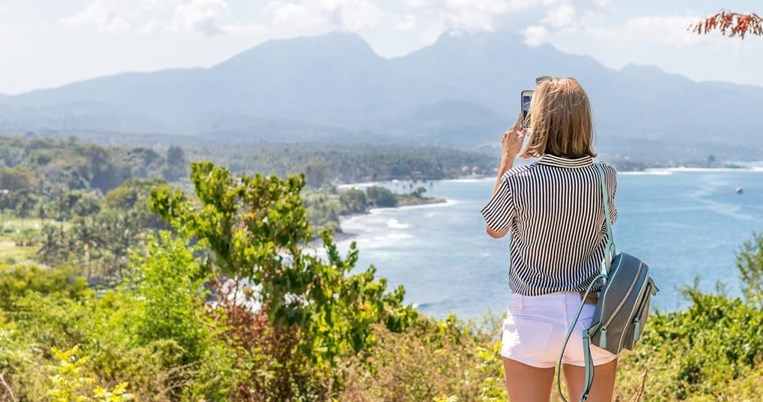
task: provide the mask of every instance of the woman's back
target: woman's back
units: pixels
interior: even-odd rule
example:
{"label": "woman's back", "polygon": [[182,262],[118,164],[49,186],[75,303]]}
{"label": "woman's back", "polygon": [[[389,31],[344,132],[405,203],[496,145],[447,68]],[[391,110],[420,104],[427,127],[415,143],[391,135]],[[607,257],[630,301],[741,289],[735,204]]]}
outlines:
{"label": "woman's back", "polygon": [[[590,157],[567,159],[547,154],[535,163],[508,170],[503,176],[505,188],[496,193],[501,199],[487,205],[485,209],[493,209],[488,214],[496,214],[496,223],[507,225],[511,236],[511,264],[509,284],[513,291],[525,295],[538,295],[560,292],[582,291],[599,272],[600,263],[603,257],[606,240],[599,174]],[[613,201],[616,188],[616,173],[613,168],[605,165],[609,188],[611,219],[616,221],[616,211]]]}
{"label": "woman's back", "polygon": [[[582,300],[587,287],[599,273],[607,243],[601,177],[593,161],[593,127],[591,111],[587,96],[575,79],[541,77],[534,93],[527,120],[522,113],[512,128],[506,131],[503,138],[503,153],[492,197],[482,211],[485,218],[487,233],[495,239],[510,235],[510,257],[509,284],[512,290],[507,317],[503,329],[501,353],[503,357],[506,385],[512,400],[531,401],[548,401],[555,366],[560,356],[570,392],[580,395],[585,375],[582,348],[583,329],[590,326],[594,311],[595,298]],[[596,376],[589,396],[591,401],[611,400],[618,356],[592,345],[590,357],[596,367]],[[607,199],[612,221],[616,220],[614,201],[616,186],[616,171],[611,167],[603,165],[608,190]],[[512,168],[516,156],[540,158],[534,164]],[[567,348],[563,348],[568,328],[572,328],[573,335]],[[525,131],[523,122],[528,123],[529,129]],[[528,142],[522,146],[526,134]]]}

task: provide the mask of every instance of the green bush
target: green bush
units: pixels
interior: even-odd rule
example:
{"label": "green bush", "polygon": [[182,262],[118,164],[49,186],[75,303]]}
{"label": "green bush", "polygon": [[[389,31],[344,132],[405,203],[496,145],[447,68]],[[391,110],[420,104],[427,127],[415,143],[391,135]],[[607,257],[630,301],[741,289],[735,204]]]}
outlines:
{"label": "green bush", "polygon": [[[124,382],[129,383],[124,390],[140,400],[228,400],[233,391],[236,378],[232,370],[235,350],[226,347],[205,307],[203,286],[198,263],[183,242],[164,234],[151,242],[146,255],[135,260],[141,264],[136,270],[135,282],[97,296],[85,286],[83,279],[71,275],[71,271],[28,267],[4,267],[0,279],[0,291],[11,296],[5,298],[0,324],[0,370],[20,400],[43,401],[54,398],[46,392],[52,387],[48,371],[39,368],[58,366],[59,360],[50,350],[68,350],[76,346],[86,358],[78,363],[77,375],[67,371],[73,377],[55,386],[62,389],[84,387],[78,394],[93,400],[108,400],[106,388],[102,392],[87,384],[103,384],[113,388]],[[71,388],[71,384],[78,384],[76,377],[86,382]]]}
{"label": "green bush", "polygon": [[340,201],[342,212],[346,214],[361,213],[365,211],[367,207],[367,200],[366,193],[362,190],[353,188],[342,191],[340,194]]}
{"label": "green bush", "polygon": [[366,193],[367,197],[369,203],[377,207],[393,207],[397,206],[397,199],[392,191],[383,187],[377,186],[371,186],[366,189]]}
{"label": "green bush", "polygon": [[729,386],[763,364],[763,311],[759,308],[745,303],[739,299],[722,295],[704,294],[690,289],[687,294],[693,304],[688,310],[668,313],[657,313],[652,317],[639,347],[624,359],[619,377],[624,392],[635,392],[644,373],[648,371],[644,395],[645,399],[658,401],[677,400],[705,397],[734,396],[735,390]]}
{"label": "green bush", "polygon": [[340,395],[339,400],[348,402],[387,401],[505,401],[507,397],[503,383],[503,368],[499,354],[500,344],[497,339],[498,328],[495,324],[477,329],[459,320],[453,315],[444,320],[422,318],[412,327],[401,333],[394,333],[381,326],[374,327],[378,342],[367,361],[355,360],[348,370],[347,388]]}
{"label": "green bush", "polygon": [[743,292],[748,301],[763,306],[763,234],[754,233],[750,239],[742,245],[741,251],[737,254],[737,268],[740,274],[740,282],[742,285]]}
{"label": "green bush", "polygon": [[49,377],[49,389],[48,394],[53,402],[95,402],[99,401],[108,402],[118,402],[131,400],[133,396],[125,392],[128,384],[124,383],[117,384],[112,390],[99,386],[93,386],[97,381],[86,372],[87,357],[76,357],[79,348],[75,347],[70,350],[64,352],[53,347],[52,351],[58,362],[55,368],[55,373]]}
{"label": "green bush", "polygon": [[209,340],[212,324],[205,310],[205,298],[208,292],[203,288],[207,277],[198,260],[194,256],[194,248],[187,245],[185,241],[172,238],[170,232],[161,232],[149,239],[145,256],[136,254],[133,260],[134,273],[132,283],[139,298],[135,320],[135,334],[139,344],[144,346],[155,340],[174,340],[184,350],[181,362],[185,364],[199,360],[204,353]]}
{"label": "green bush", "polygon": [[87,282],[81,277],[77,275],[75,270],[71,268],[47,269],[31,264],[10,266],[6,264],[0,264],[0,308],[7,311],[15,310],[14,304],[21,298],[30,293],[36,293],[44,295],[55,295],[65,299],[80,300],[90,293],[87,286]]}
{"label": "green bush", "polygon": [[[655,313],[649,323],[640,346],[622,361],[617,387],[624,395],[642,392],[645,400],[656,401],[681,400],[703,401],[716,400],[756,400],[763,392],[763,383],[759,382],[763,375],[763,314],[761,280],[763,272],[763,237],[754,233],[750,240],[744,244],[737,256],[737,266],[743,288],[744,300],[722,294],[704,294],[694,288],[685,289],[684,293],[691,303],[689,309],[666,313]],[[646,379],[642,388],[641,382],[646,374]]]}
{"label": "green bush", "polygon": [[[261,381],[251,377],[239,390],[254,400],[323,399],[343,386],[343,379],[336,367],[341,359],[367,353],[376,341],[371,328],[378,322],[395,331],[403,331],[417,317],[412,308],[403,305],[403,288],[388,292],[386,280],[376,280],[374,267],[353,274],[358,252],[353,243],[346,257],[341,257],[328,231],[321,234],[328,261],[304,247],[313,237],[300,194],[304,185],[304,177],[291,177],[286,180],[259,175],[236,178],[226,169],[207,163],[193,163],[191,177],[199,204],[179,191],[158,190],[153,193],[152,206],[171,225],[188,240],[197,240],[210,256],[209,265],[223,285],[229,277],[232,282],[232,304],[226,303],[228,320],[236,324],[244,316],[247,323],[258,324],[257,336],[274,340],[274,347],[264,347],[265,355],[249,347],[245,352],[260,359],[259,365],[274,368],[261,372]],[[262,347],[259,342],[247,342],[240,332],[233,330],[227,335],[231,343]],[[240,308],[237,302],[241,296],[256,302],[258,312]],[[294,370],[282,370],[286,360]],[[278,381],[266,380],[277,373]],[[266,316],[267,322],[258,321]],[[302,367],[291,366],[295,362]]]}

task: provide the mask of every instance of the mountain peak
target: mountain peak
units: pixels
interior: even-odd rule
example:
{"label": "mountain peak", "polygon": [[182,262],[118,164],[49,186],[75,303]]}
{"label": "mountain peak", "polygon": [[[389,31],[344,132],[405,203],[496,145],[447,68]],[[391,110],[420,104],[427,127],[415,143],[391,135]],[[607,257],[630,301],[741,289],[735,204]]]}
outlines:
{"label": "mountain peak", "polygon": [[313,47],[314,46],[325,48],[341,49],[348,51],[365,52],[374,53],[370,46],[361,36],[356,33],[344,31],[336,30],[322,35],[314,36],[299,36],[291,38],[270,41],[263,45],[271,44],[281,46]]}
{"label": "mountain peak", "polygon": [[663,70],[656,66],[652,65],[644,65],[631,63],[626,65],[619,70],[624,73],[638,73],[659,74],[667,74]]}
{"label": "mountain peak", "polygon": [[316,59],[376,58],[380,58],[365,40],[357,34],[343,31],[334,31],[318,36],[301,36],[289,38],[271,40],[236,55],[215,67],[225,68],[232,65],[245,65],[262,58],[275,59],[287,63],[291,61],[300,61]]}

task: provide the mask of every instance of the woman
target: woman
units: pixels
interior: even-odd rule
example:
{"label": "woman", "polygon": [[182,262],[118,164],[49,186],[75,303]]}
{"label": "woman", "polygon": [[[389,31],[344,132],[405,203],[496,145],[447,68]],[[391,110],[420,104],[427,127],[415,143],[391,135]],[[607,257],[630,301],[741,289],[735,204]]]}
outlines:
{"label": "woman", "polygon": [[[527,132],[521,128],[521,114],[512,128],[504,134],[502,159],[492,198],[482,210],[489,236],[500,238],[511,232],[509,284],[512,291],[508,316],[503,327],[502,348],[506,384],[511,401],[531,402],[549,400],[557,362],[568,327],[581,303],[581,294],[599,272],[607,239],[601,190],[601,179],[593,161],[591,109],[587,96],[576,80],[571,78],[550,78],[539,82],[530,107],[529,128]],[[582,391],[585,376],[582,355],[582,330],[590,326],[596,300],[592,297],[586,303],[564,354],[562,370],[571,396],[576,400]],[[591,345],[595,368],[595,378],[588,401],[611,401],[617,365],[617,355]],[[614,203],[616,172],[611,166],[605,166],[612,223],[616,220],[617,214]],[[524,158],[539,157],[538,162],[512,168],[514,160],[518,155]],[[529,136],[527,146],[520,152],[525,135]]]}

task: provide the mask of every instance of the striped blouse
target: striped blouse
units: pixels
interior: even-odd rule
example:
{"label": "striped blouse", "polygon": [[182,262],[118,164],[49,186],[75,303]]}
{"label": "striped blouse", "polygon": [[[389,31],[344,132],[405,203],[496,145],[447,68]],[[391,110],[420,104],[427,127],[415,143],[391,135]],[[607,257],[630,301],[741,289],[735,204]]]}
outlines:
{"label": "striped blouse", "polygon": [[[594,277],[600,273],[600,263],[604,256],[604,248],[607,239],[599,173],[591,157],[568,159],[546,154],[536,162],[528,165],[514,167],[502,175],[500,186],[487,204],[481,210],[488,227],[497,232],[510,231],[510,258],[509,285],[512,291],[522,295],[535,296],[558,292],[584,291]],[[607,181],[611,220],[616,222],[617,212],[614,203],[616,188],[616,170],[608,165],[604,165]]]}

